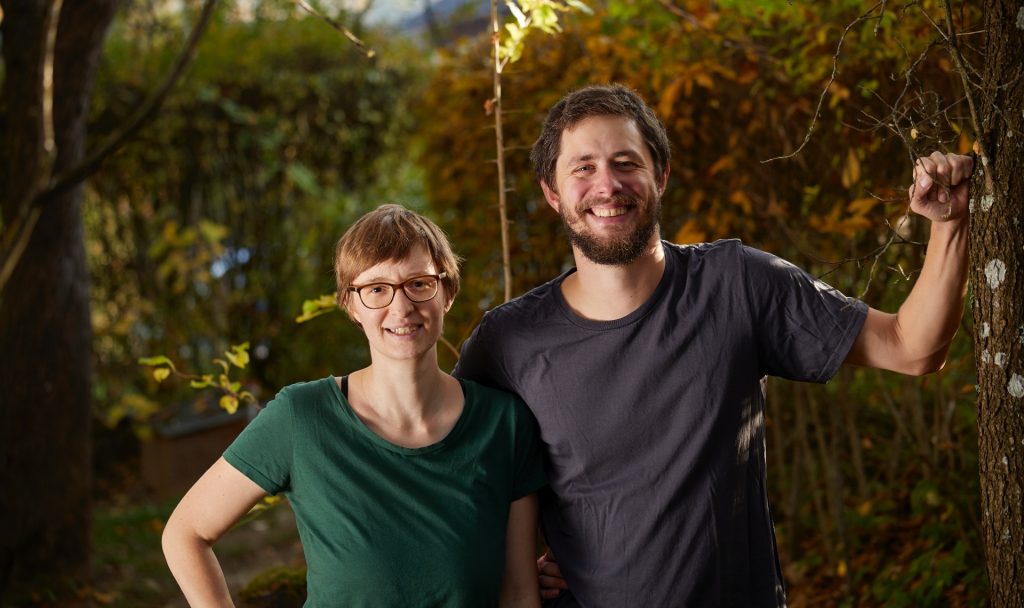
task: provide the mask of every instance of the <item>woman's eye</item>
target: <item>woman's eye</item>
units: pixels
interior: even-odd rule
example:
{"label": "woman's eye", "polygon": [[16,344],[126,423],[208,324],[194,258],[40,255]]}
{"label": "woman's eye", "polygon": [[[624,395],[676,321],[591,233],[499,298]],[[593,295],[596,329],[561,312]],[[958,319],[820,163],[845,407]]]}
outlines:
{"label": "woman's eye", "polygon": [[386,289],[386,286],[382,285],[372,285],[365,288],[368,293],[374,295],[383,293]]}

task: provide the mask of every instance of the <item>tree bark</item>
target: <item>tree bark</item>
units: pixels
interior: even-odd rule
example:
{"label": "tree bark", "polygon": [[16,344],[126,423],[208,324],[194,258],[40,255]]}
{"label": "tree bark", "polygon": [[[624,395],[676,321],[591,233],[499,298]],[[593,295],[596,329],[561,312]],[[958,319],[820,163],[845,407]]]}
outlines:
{"label": "tree bark", "polygon": [[1024,607],[1024,455],[1024,275],[1024,231],[1022,209],[1024,205],[1024,59],[1024,5],[1018,0],[985,0],[986,53],[982,85],[981,138],[989,157],[974,177],[972,188],[971,271],[978,391],[979,462],[983,519],[982,523],[992,604],[995,608]]}
{"label": "tree bark", "polygon": [[[91,459],[90,455],[91,333],[88,281],[80,206],[82,188],[77,186],[43,206],[38,224],[0,300],[0,342],[4,349],[4,363],[0,367],[0,476],[12,491],[0,504],[0,594],[14,581],[40,575],[64,576],[79,573],[87,564],[90,546]],[[2,207],[5,222],[11,221],[51,175],[43,174],[42,79],[48,23],[52,4],[49,0],[8,0],[3,3],[4,102],[8,116],[6,198]],[[53,116],[56,155],[53,168],[57,173],[79,163],[84,153],[89,100],[104,37],[121,0],[64,1],[59,17],[53,62],[54,95]]]}

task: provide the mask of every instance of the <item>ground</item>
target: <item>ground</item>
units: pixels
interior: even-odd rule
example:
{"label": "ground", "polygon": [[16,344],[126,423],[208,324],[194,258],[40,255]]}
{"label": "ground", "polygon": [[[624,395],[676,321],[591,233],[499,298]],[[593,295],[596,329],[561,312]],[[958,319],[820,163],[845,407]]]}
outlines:
{"label": "ground", "polygon": [[[79,608],[148,606],[170,608],[184,608],[188,606],[166,566],[160,548],[160,532],[176,501],[153,503],[114,499],[109,502],[97,504],[94,513],[94,553],[91,581],[62,584],[21,585],[7,601],[9,606]],[[223,537],[215,549],[236,602],[238,591],[258,574],[273,567],[302,565],[303,559],[292,512],[285,500],[277,505],[244,521]]]}

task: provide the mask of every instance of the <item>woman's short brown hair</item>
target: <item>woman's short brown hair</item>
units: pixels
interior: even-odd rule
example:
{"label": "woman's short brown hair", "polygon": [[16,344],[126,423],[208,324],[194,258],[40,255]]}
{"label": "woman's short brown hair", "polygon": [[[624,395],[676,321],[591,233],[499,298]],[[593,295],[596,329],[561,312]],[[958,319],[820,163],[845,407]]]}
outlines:
{"label": "woman's short brown hair", "polygon": [[458,292],[460,284],[459,265],[461,259],[454,253],[447,237],[437,225],[425,217],[396,204],[384,204],[363,216],[350,226],[337,243],[334,263],[338,304],[344,310],[353,280],[359,274],[377,264],[406,258],[418,244],[424,246],[439,272],[447,275],[441,279],[448,305]]}

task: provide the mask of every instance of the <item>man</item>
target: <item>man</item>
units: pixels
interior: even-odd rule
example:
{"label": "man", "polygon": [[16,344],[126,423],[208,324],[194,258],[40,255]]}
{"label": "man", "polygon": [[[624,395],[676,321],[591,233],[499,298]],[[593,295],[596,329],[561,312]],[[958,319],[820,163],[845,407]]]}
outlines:
{"label": "man", "polygon": [[730,240],[682,247],[659,239],[659,204],[669,176],[669,145],[663,126],[635,92],[620,86],[586,88],[569,94],[552,109],[531,155],[546,201],[562,216],[577,268],[486,314],[464,348],[455,374],[488,382],[520,394],[537,417],[546,448],[550,492],[542,498],[543,531],[571,590],[558,598],[557,606],[784,606],[785,597],[766,492],[763,379],[767,374],[802,381],[826,382],[844,362],[919,375],[941,368],[961,316],[966,283],[967,223],[966,183],[973,164],[969,157],[934,155],[919,161],[911,190],[912,210],[932,220],[931,238],[922,274],[897,315],[882,313],[841,294],[783,260]]}

